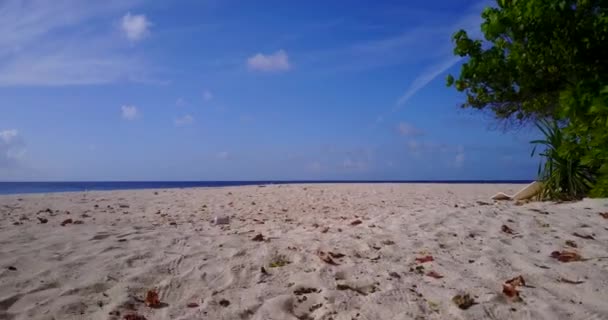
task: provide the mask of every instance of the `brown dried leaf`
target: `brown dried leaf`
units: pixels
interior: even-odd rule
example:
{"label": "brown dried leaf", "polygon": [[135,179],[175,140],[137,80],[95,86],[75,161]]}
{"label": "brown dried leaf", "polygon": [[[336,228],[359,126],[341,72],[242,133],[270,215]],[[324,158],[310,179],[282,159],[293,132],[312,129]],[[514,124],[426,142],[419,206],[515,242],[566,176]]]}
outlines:
{"label": "brown dried leaf", "polygon": [[571,240],[568,240],[564,243],[568,246],[575,248],[579,247],[578,246],[576,242]]}
{"label": "brown dried leaf", "polygon": [[417,258],[415,258],[415,260],[416,262],[421,263],[430,262],[434,261],[434,260],[433,256],[429,255],[426,256]]}
{"label": "brown dried leaf", "polygon": [[526,286],[526,284],[524,279],[521,275],[506,281],[505,283],[510,285],[514,287],[521,286]]}
{"label": "brown dried leaf", "polygon": [[329,227],[326,227],[322,229],[321,233],[327,233],[329,231]]}
{"label": "brown dried leaf", "polygon": [[136,314],[128,314],[123,317],[123,320],[147,320],[147,318],[141,315],[134,313]]}
{"label": "brown dried leaf", "polygon": [[341,253],[328,252],[331,257],[337,259],[344,257],[345,255]]}
{"label": "brown dried leaf", "polygon": [[362,223],[362,221],[358,219],[354,221],[349,224],[353,226],[358,225]]}
{"label": "brown dried leaf", "polygon": [[519,297],[519,292],[515,286],[511,284],[506,283],[504,284],[503,285],[503,292],[507,297],[512,298]]}
{"label": "brown dried leaf", "polygon": [[330,254],[323,251],[317,251],[317,254],[320,259],[325,262],[332,265],[340,265],[334,261],[330,255]]}
{"label": "brown dried leaf", "polygon": [[262,234],[258,234],[252,238],[252,241],[256,241],[260,242],[265,240],[264,236]]}
{"label": "brown dried leaf", "polygon": [[508,234],[514,234],[514,233],[513,229],[512,229],[506,225],[502,225],[501,228],[502,232],[504,232]]}
{"label": "brown dried leaf", "polygon": [[73,220],[71,219],[68,219],[64,220],[61,224],[61,226],[64,226],[68,224],[72,224],[73,222]]}
{"label": "brown dried leaf", "polygon": [[188,303],[187,306],[189,308],[195,308],[199,307],[199,304],[194,302],[190,302],[192,303]]}
{"label": "brown dried leaf", "polygon": [[429,271],[426,275],[433,278],[438,279],[440,279],[444,277],[444,276],[440,274],[435,271]]}
{"label": "brown dried leaf", "polygon": [[600,213],[598,214],[604,218],[604,219],[608,219],[608,212],[603,212],[605,213]]}
{"label": "brown dried leaf", "polygon": [[595,240],[595,238],[591,235],[583,235],[576,232],[574,232],[573,235],[577,237],[583,238],[584,239]]}
{"label": "brown dried leaf", "polygon": [[570,280],[566,278],[561,277],[559,280],[561,282],[567,283],[570,284],[581,284],[585,282],[583,281],[578,281]]}
{"label": "brown dried leaf", "polygon": [[551,257],[561,262],[566,262],[581,261],[584,259],[578,253],[570,251],[564,250],[562,251],[555,251],[551,253]]}
{"label": "brown dried leaf", "polygon": [[478,303],[476,302],[475,302],[473,298],[471,298],[469,294],[465,294],[461,295],[457,295],[452,298],[452,301],[461,309],[467,309],[471,307],[473,305]]}
{"label": "brown dried leaf", "polygon": [[149,290],[146,295],[145,302],[145,304],[149,307],[153,308],[157,308],[161,306],[161,301],[160,303],[158,292],[155,290]]}

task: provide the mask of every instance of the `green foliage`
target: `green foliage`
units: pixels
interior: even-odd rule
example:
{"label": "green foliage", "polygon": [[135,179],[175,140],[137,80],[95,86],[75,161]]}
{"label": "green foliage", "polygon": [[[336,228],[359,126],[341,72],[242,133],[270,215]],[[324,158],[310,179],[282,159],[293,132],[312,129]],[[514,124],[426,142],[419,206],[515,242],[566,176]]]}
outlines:
{"label": "green foliage", "polygon": [[448,85],[466,93],[467,99],[461,106],[479,109],[489,108],[500,119],[514,118],[522,121],[556,116],[560,92],[569,86],[585,79],[605,80],[608,76],[608,66],[605,62],[608,57],[608,18],[605,0],[498,0],[496,8],[486,8],[482,14],[484,21],[481,28],[486,41],[470,39],[464,30],[458,31],[453,37],[455,44],[454,54],[470,58],[463,65],[459,77],[448,76]]}
{"label": "green foliage", "polygon": [[545,148],[540,154],[544,159],[544,164],[539,170],[540,177],[545,183],[544,198],[579,198],[586,195],[608,198],[608,0],[498,0],[495,7],[485,9],[482,14],[484,21],[480,27],[485,39],[470,39],[466,31],[460,30],[453,37],[455,45],[454,54],[467,58],[458,77],[448,75],[447,84],[466,94],[466,99],[462,106],[491,111],[497,119],[512,120],[522,123],[534,120],[546,137],[532,143]]}
{"label": "green foliage", "polygon": [[545,148],[540,154],[545,159],[544,166],[539,166],[539,175],[544,183],[541,195],[541,199],[552,199],[569,200],[583,198],[589,191],[593,181],[592,175],[588,167],[582,163],[580,152],[576,143],[571,143],[571,138],[566,135],[556,121],[541,120],[537,125],[544,136],[544,140],[537,140],[530,142],[536,145],[531,153],[534,154],[538,145]]}

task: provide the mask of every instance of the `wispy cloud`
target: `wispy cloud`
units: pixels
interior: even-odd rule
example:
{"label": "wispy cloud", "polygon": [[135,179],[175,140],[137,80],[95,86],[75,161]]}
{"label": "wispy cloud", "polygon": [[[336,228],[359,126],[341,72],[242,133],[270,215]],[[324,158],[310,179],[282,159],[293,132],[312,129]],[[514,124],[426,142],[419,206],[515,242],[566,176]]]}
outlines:
{"label": "wispy cloud", "polygon": [[423,131],[408,123],[404,122],[400,122],[397,127],[397,131],[400,135],[409,137],[420,136],[424,134],[424,132]]}
{"label": "wispy cloud", "polygon": [[195,120],[194,117],[188,114],[181,117],[177,118],[174,120],[174,124],[177,126],[184,126],[192,124]]}
{"label": "wispy cloud", "polygon": [[270,54],[265,54],[259,53],[247,59],[247,65],[249,69],[253,71],[270,72],[281,72],[288,71],[291,67],[287,53],[281,49],[274,53]]}
{"label": "wispy cloud", "polygon": [[203,100],[206,101],[211,101],[214,97],[213,93],[208,89],[205,89],[203,92]]}
{"label": "wispy cloud", "polygon": [[24,155],[26,151],[25,144],[18,131],[14,129],[0,131],[0,169],[6,169],[15,166],[18,162]]}
{"label": "wispy cloud", "polygon": [[141,58],[124,49],[129,44],[118,37],[115,31],[117,21],[127,8],[133,5],[137,0],[116,0],[100,1],[58,0],[51,1],[39,0],[24,1],[14,0],[0,1],[0,78],[0,86],[55,86],[100,84],[121,81],[145,81],[149,78]]}
{"label": "wispy cloud", "polygon": [[128,13],[122,17],[121,27],[125,34],[128,39],[132,41],[137,41],[141,40],[149,34],[149,29],[152,24],[145,15],[141,14],[137,15],[131,15],[131,13]]}
{"label": "wispy cloud", "polygon": [[121,110],[122,118],[126,120],[134,120],[138,118],[140,114],[136,106],[128,105],[122,105]]}

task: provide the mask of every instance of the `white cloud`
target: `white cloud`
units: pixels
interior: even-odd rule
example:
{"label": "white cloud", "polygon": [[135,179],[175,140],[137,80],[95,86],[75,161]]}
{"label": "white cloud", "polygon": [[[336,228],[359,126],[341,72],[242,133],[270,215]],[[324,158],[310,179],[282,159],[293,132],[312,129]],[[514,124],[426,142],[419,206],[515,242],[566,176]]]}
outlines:
{"label": "white cloud", "polygon": [[206,101],[211,101],[214,97],[213,93],[210,90],[206,89],[203,92],[203,100]]}
{"label": "white cloud", "polygon": [[412,125],[405,122],[400,122],[397,128],[398,133],[403,136],[410,136],[408,137],[424,135],[423,134],[422,130],[417,128]]}
{"label": "white cloud", "polygon": [[132,41],[138,41],[142,39],[148,35],[151,24],[148,20],[144,14],[136,15],[131,15],[131,13],[128,13],[122,17],[121,27],[127,38]]}
{"label": "white cloud", "polygon": [[180,97],[176,100],[175,105],[179,107],[187,105],[187,104],[186,100]]}
{"label": "white cloud", "polygon": [[189,125],[193,123],[195,119],[190,115],[185,115],[182,117],[180,117],[174,120],[175,125],[178,126],[184,126]]}
{"label": "white cloud", "polygon": [[247,59],[247,64],[249,69],[254,71],[271,72],[277,72],[288,71],[291,67],[289,61],[288,54],[282,49],[274,53],[266,55],[259,53]]}
{"label": "white cloud", "polygon": [[12,167],[16,165],[20,159],[22,159],[26,152],[25,145],[18,131],[14,129],[0,131],[0,169],[4,169]]}
{"label": "white cloud", "polygon": [[221,151],[216,154],[216,157],[221,160],[224,160],[229,158],[230,154],[226,151]]}
{"label": "white cloud", "polygon": [[122,115],[123,119],[130,120],[135,120],[138,116],[139,118],[139,112],[136,106],[128,105],[124,105],[121,107]]}
{"label": "white cloud", "polygon": [[465,151],[463,146],[461,145],[459,146],[458,147],[457,152],[453,163],[454,167],[459,168],[463,166],[465,159]]}
{"label": "white cloud", "polygon": [[[112,21],[118,12],[123,12],[137,0],[107,0],[101,1],[55,0],[51,1],[41,0],[22,1],[18,0],[5,0],[0,2],[0,68],[0,86],[56,86],[102,84],[122,81],[153,82],[148,75],[152,68],[144,66],[145,60],[140,57],[136,58],[121,48],[125,42],[118,41],[116,33],[109,32],[103,28],[112,25]],[[92,20],[101,21],[93,26],[88,22]]]}

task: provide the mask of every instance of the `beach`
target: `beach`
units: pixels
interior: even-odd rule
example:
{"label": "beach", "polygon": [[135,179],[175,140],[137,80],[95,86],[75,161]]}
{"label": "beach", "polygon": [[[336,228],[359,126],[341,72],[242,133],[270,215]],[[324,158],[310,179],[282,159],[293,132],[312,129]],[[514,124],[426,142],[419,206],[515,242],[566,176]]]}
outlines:
{"label": "beach", "polygon": [[[12,320],[91,319],[430,319],[608,319],[608,213],[608,199],[557,203],[553,202],[520,203],[489,200],[498,191],[514,194],[523,185],[507,184],[386,184],[307,184],[175,189],[103,191],[0,196],[0,319]],[[526,282],[508,286],[517,294],[504,294],[506,281],[521,276]],[[563,250],[581,255],[574,261],[557,258]],[[145,301],[149,291],[158,293],[159,302]],[[213,224],[214,217],[228,217],[227,224]]]}

